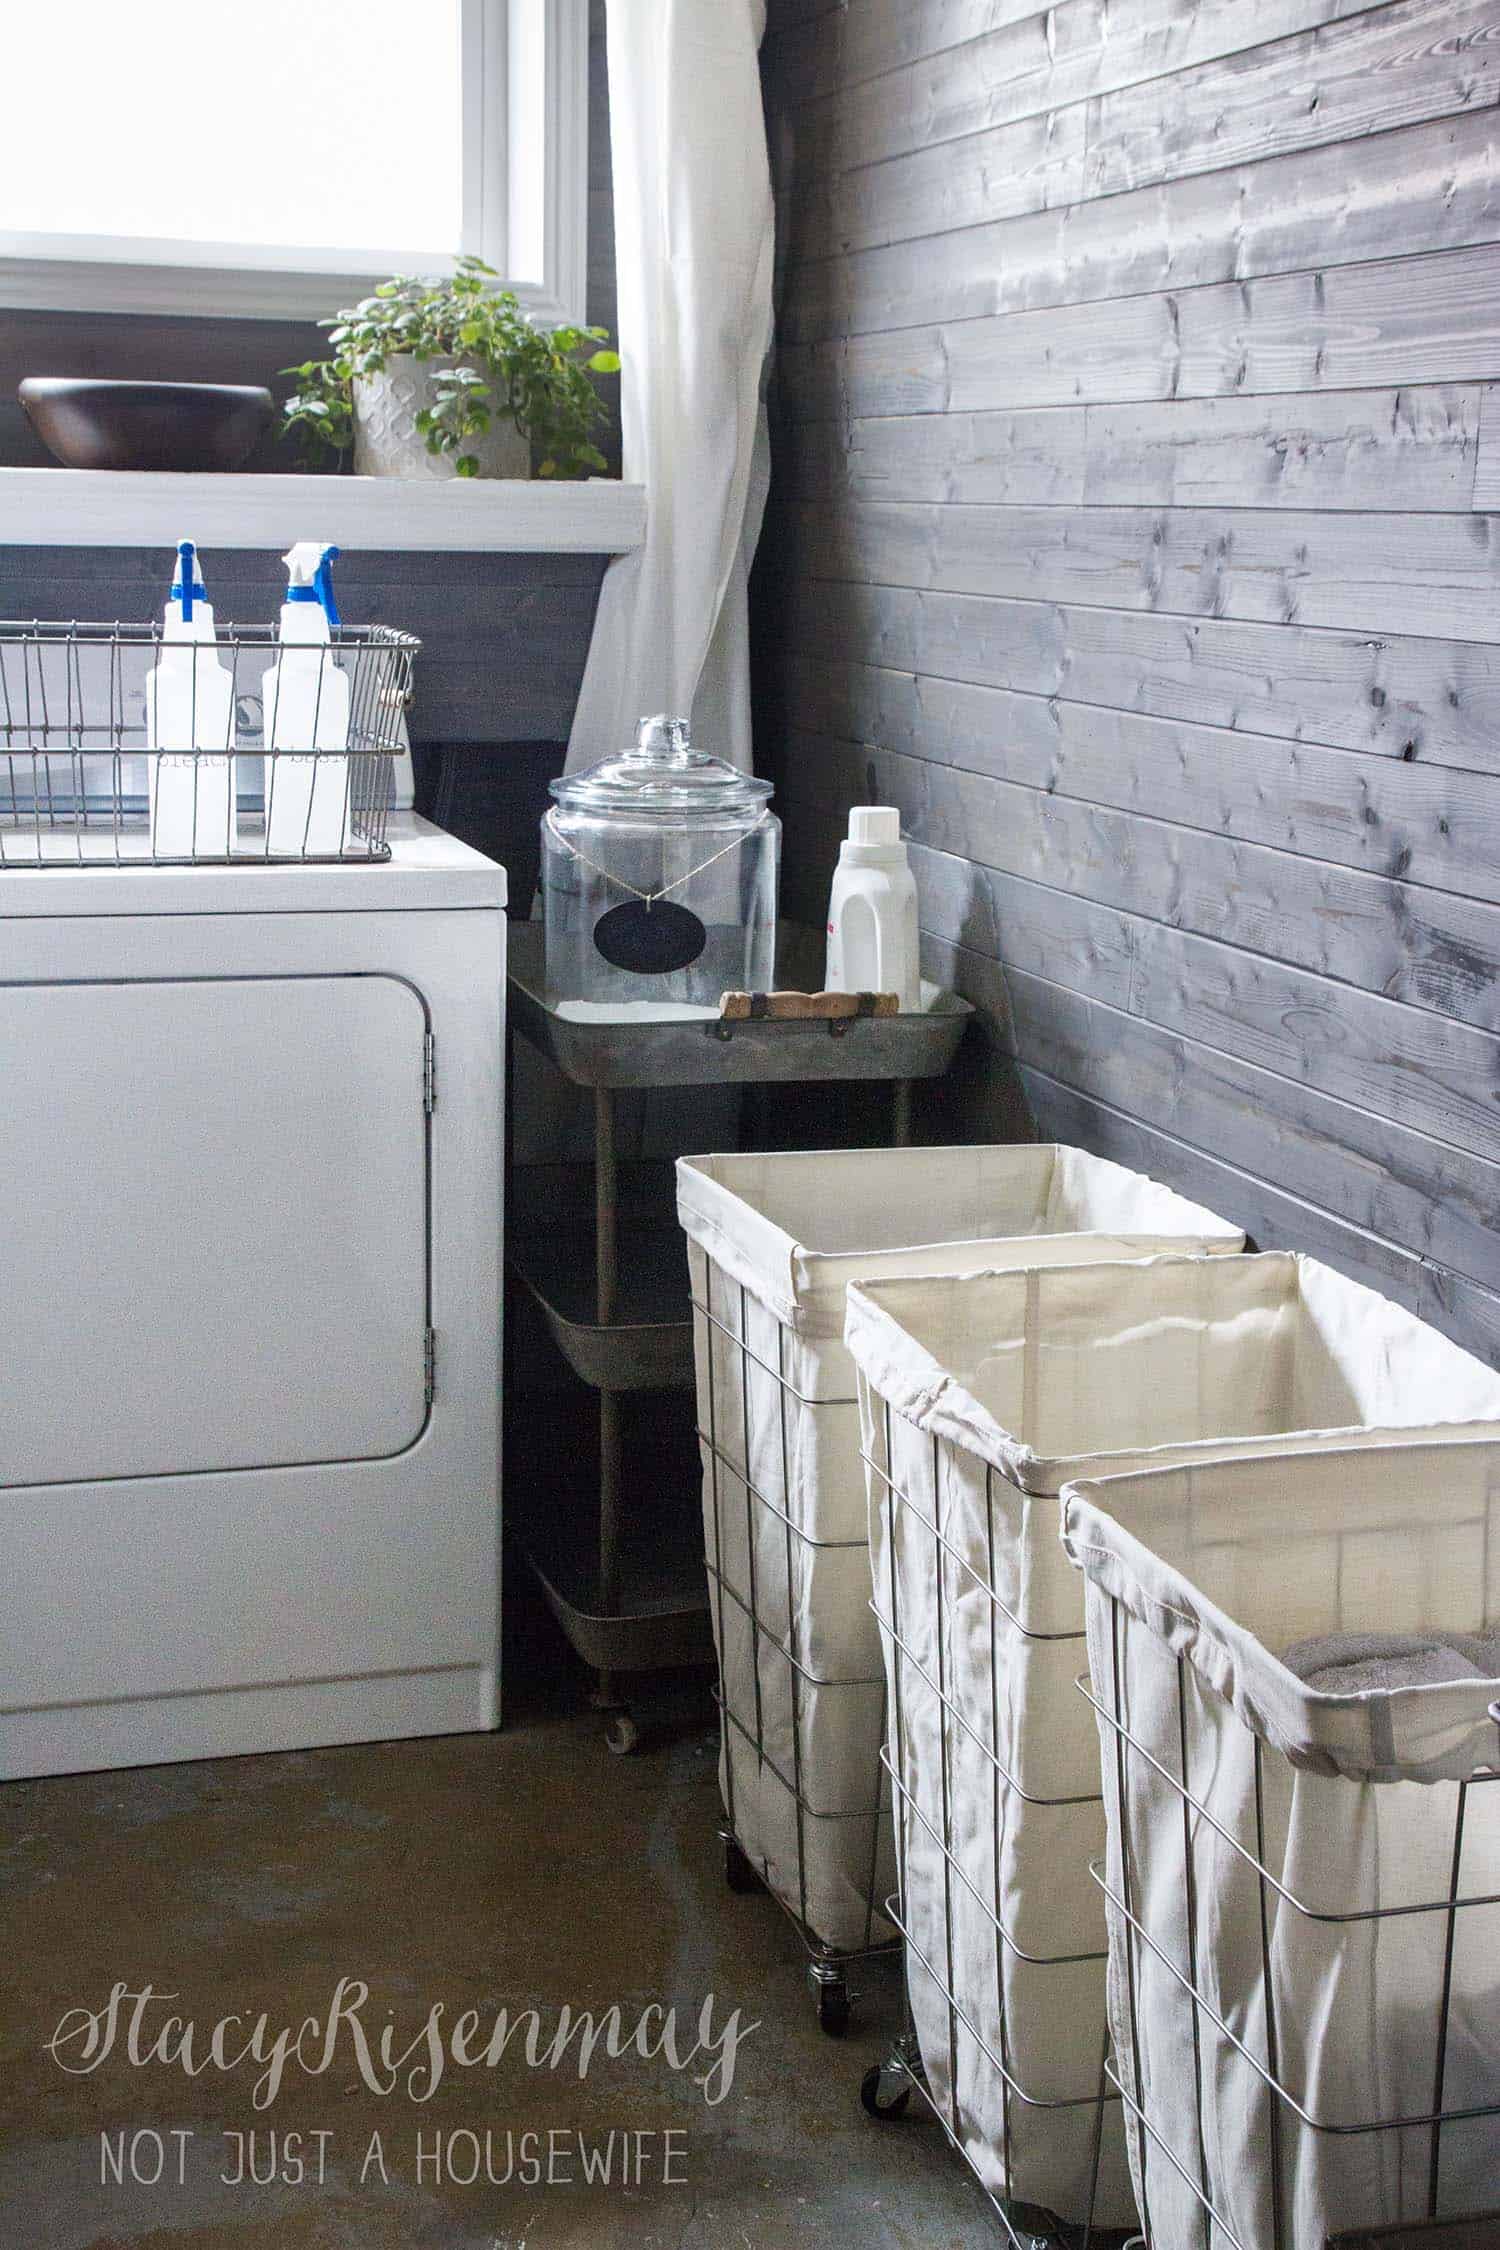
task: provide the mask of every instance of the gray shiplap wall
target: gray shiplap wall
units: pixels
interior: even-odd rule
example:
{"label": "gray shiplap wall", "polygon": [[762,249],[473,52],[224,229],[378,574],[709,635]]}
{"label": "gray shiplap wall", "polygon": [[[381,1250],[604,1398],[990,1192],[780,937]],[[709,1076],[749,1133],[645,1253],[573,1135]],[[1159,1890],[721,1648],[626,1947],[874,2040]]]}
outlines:
{"label": "gray shiplap wall", "polygon": [[1500,9],[1486,0],[983,0],[779,0],[764,56],[781,244],[776,484],[757,577],[760,718],[788,833],[788,895],[814,912],[848,803],[868,796],[899,804],[914,842],[929,960],[982,1007],[990,1037],[990,1127],[1036,1128],[1142,1165],[1225,1211],[1264,1243],[1303,1246],[1396,1295],[1500,1361],[1500,523],[1500,281]]}

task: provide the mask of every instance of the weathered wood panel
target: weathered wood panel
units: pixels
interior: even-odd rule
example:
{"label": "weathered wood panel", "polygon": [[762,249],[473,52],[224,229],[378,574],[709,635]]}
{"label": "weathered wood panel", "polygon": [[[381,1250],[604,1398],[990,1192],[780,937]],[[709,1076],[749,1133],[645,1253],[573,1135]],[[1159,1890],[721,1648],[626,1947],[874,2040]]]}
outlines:
{"label": "weathered wood panel", "polygon": [[[1272,1241],[1312,1249],[1500,1360],[1500,131],[1500,16],[1486,0],[1387,0],[1327,9],[1062,0],[1052,11],[851,0],[800,33],[803,74],[769,73],[789,268],[780,368],[777,486],[758,582],[789,902],[817,912],[849,803],[873,797],[900,807],[919,881],[926,964],[976,1001],[997,1086],[1021,1079],[1039,1126],[1158,1172]],[[1088,136],[1074,201],[1023,209],[1068,176],[1007,178],[984,160],[1045,127],[1060,152],[1081,103]]]}
{"label": "weathered wood panel", "polygon": [[1399,0],[1397,5],[1363,11],[1351,19],[1098,98],[1090,106],[1086,194],[1099,195],[1320,143],[1350,144],[1405,124],[1490,106],[1500,97],[1500,25],[1491,0]]}
{"label": "weathered wood panel", "polygon": [[1087,408],[1082,499],[1092,504],[1228,509],[1255,507],[1332,510],[1461,512],[1468,507],[1480,451],[1481,417],[1492,387],[1419,384],[1400,389],[1253,398],[1183,399],[1159,406]]}
{"label": "weathered wood panel", "polygon": [[1493,306],[1500,261],[1494,244],[1431,258],[1406,258],[1251,281],[1241,289],[1189,291],[1181,299],[1181,355],[1175,391],[1205,395],[1492,378],[1500,364],[1500,320]]}
{"label": "weathered wood panel", "polygon": [[1042,110],[1079,102],[1252,47],[1277,36],[1336,21],[1369,8],[1372,0],[1265,0],[1252,11],[1240,0],[1180,0],[1178,5],[1149,10],[1111,8],[1105,0],[1063,0],[1063,4],[1030,13],[1019,21],[869,78],[857,78],[816,96],[816,74],[828,64],[824,56],[773,57],[774,91],[791,105],[807,102],[795,122],[806,159],[829,168],[848,169],[979,133]]}
{"label": "weathered wood panel", "polygon": [[840,497],[1057,503],[1082,501],[1085,487],[1086,408],[1063,408],[974,415],[922,414],[859,419],[844,427],[832,421],[812,421],[786,426],[781,468],[802,499],[824,501]]}
{"label": "weathered wood panel", "polygon": [[[788,707],[794,729],[852,745],[875,747],[973,771],[1066,799],[1129,811],[1167,811],[1177,823],[1404,881],[1500,903],[1500,796],[1489,776],[1389,756],[1351,753],[967,683],[792,655],[786,659]],[[801,794],[800,760],[794,751],[782,768]],[[817,751],[808,754],[815,773],[823,763]]]}
{"label": "weathered wood panel", "polygon": [[1460,637],[1478,642],[1500,639],[1500,542],[1484,514],[1346,515],[1305,511],[1139,510],[851,501],[805,508],[788,519],[791,553],[806,575],[932,590],[1091,604],[1117,609]]}
{"label": "weathered wood panel", "polygon": [[848,250],[877,246],[966,225],[977,210],[993,217],[1032,212],[1073,202],[1082,190],[1087,116],[1081,106],[1022,120],[976,139],[889,160],[886,164],[829,175],[823,189],[832,239]]}
{"label": "weathered wood panel", "polygon": [[[1487,1156],[1496,1150],[1495,1118],[1500,1100],[1500,1041],[1492,1034],[1331,982],[1302,970],[1011,877],[995,876],[988,899],[973,880],[960,900],[949,902],[956,926],[934,933],[999,955],[1006,965],[1106,999],[1127,990],[1129,1010],[1154,1024],[1453,1146]],[[987,943],[997,895],[1002,901],[1000,941]],[[926,905],[927,927],[938,907]]]}
{"label": "weathered wood panel", "polygon": [[1500,662],[1494,644],[1161,616],[845,583],[809,581],[793,586],[787,649],[864,661],[880,666],[1263,735],[1500,773]]}
{"label": "weathered wood panel", "polygon": [[[1153,404],[858,418],[847,427],[818,421],[787,427],[783,460],[797,491],[806,499],[907,500],[1023,504],[1230,508],[1260,507],[1451,512],[1488,504],[1480,468],[1487,410],[1492,454],[1500,440],[1500,393],[1495,386],[1437,386],[1272,398],[1181,399]],[[1490,468],[1487,481],[1500,488],[1500,469]]]}
{"label": "weathered wood panel", "polygon": [[1491,381],[1500,365],[1500,246],[1489,244],[1473,249],[1183,291],[1061,306],[939,327],[906,328],[784,350],[781,363],[784,401],[793,418],[855,417],[1342,389]]}
{"label": "weathered wood panel", "polygon": [[1477,509],[1500,509],[1500,387],[1486,391],[1482,410],[1478,451],[1472,495],[1473,506]]}
{"label": "weathered wood panel", "polygon": [[[1361,11],[1347,21],[1082,103],[1071,99],[1064,65],[1040,73],[1041,85],[1008,113],[1016,121],[908,147],[910,152],[871,162],[854,134],[831,153],[814,125],[813,146],[796,152],[814,226],[824,197],[834,246],[852,251],[983,223],[1005,215],[1095,197],[1316,145],[1341,144],[1365,134],[1493,106],[1500,69],[1500,33],[1489,0],[1401,0],[1393,7]],[[1007,53],[992,56],[1001,84],[1016,85],[1066,27],[1055,12],[1017,25]]]}
{"label": "weathered wood panel", "polygon": [[915,10],[900,0],[875,5],[820,7],[817,0],[783,0],[791,20],[768,41],[764,71],[773,96],[799,98],[828,92],[994,33],[1037,13],[1036,0],[926,0]]}
{"label": "weathered wood panel", "polygon": [[1500,120],[1492,109],[1394,132],[1368,147],[1316,149],[1146,188],[1125,195],[844,256],[828,256],[827,234],[782,209],[782,240],[796,258],[782,306],[782,335],[787,342],[805,342],[1101,299],[1379,259],[1398,241],[1410,256],[1492,242],[1500,224]]}
{"label": "weathered wood panel", "polygon": [[[821,0],[786,0],[771,11],[765,75],[778,107],[861,92],[871,80],[898,80],[892,93],[875,95],[870,118],[909,116],[937,140],[944,116],[966,117],[976,81],[981,88],[1007,85],[1051,18],[1059,67],[1059,100],[1077,100],[1110,84],[1182,70],[1210,57],[1359,12],[1378,0],[1260,0],[1252,15],[1241,0],[1162,0],[1148,11],[1111,9],[1100,0],[1070,0],[1046,10],[1034,0],[925,0],[915,9],[904,0],[831,8]],[[1112,73],[1094,86],[1079,70]],[[974,131],[981,120],[956,124],[957,131]]]}

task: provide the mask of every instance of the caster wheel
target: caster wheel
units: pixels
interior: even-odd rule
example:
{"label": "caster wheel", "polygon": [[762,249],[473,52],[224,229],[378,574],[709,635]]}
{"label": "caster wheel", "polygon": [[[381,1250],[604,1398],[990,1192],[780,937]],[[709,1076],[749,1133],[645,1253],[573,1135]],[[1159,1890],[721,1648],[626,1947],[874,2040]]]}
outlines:
{"label": "caster wheel", "polygon": [[606,1747],[612,1755],[619,1757],[631,1755],[638,1749],[641,1739],[641,1730],[629,1711],[617,1711],[608,1718],[605,1733]]}
{"label": "caster wheel", "polygon": [[911,2087],[904,2080],[893,2094],[884,2097],[882,2090],[887,2074],[887,2065],[876,2064],[867,2071],[861,2083],[860,2096],[862,2107],[871,2118],[881,2122],[895,2121],[905,2115],[910,2103]]}
{"label": "caster wheel", "polygon": [[850,1999],[847,1986],[841,1983],[819,1981],[817,1988],[817,2004],[819,2025],[822,2032],[828,2037],[841,2038],[848,2032],[851,2013]]}
{"label": "caster wheel", "polygon": [[724,1837],[723,1842],[723,1863],[725,1884],[729,1891],[737,1895],[750,1895],[763,1891],[764,1885],[753,1865],[738,1843],[731,1837]]}

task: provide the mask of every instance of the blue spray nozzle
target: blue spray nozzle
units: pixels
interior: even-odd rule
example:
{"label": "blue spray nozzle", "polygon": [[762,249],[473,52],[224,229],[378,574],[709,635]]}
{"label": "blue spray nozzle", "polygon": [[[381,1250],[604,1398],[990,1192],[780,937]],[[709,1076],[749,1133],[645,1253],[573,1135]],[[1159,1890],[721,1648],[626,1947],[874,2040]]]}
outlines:
{"label": "blue spray nozzle", "polygon": [[333,590],[331,563],[338,557],[340,550],[335,544],[324,548],[313,583],[330,627],[338,627],[341,622]]}
{"label": "blue spray nozzle", "polygon": [[322,605],[329,627],[337,627],[341,622],[333,591],[331,565],[341,552],[337,545],[307,541],[298,543],[282,558],[289,571],[288,601],[296,603],[316,601]]}
{"label": "blue spray nozzle", "polygon": [[206,589],[195,543],[189,540],[181,540],[177,549],[178,560],[176,574],[170,589],[170,600],[180,603],[184,622],[191,621],[195,600],[207,601]]}

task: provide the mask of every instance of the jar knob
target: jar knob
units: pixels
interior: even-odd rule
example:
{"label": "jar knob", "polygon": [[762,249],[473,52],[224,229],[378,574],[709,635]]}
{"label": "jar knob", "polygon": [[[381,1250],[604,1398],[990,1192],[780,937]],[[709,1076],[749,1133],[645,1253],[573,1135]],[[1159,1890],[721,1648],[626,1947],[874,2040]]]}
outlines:
{"label": "jar knob", "polygon": [[643,716],[638,720],[636,747],[638,753],[655,757],[666,756],[685,756],[690,747],[690,729],[687,721],[667,714]]}

